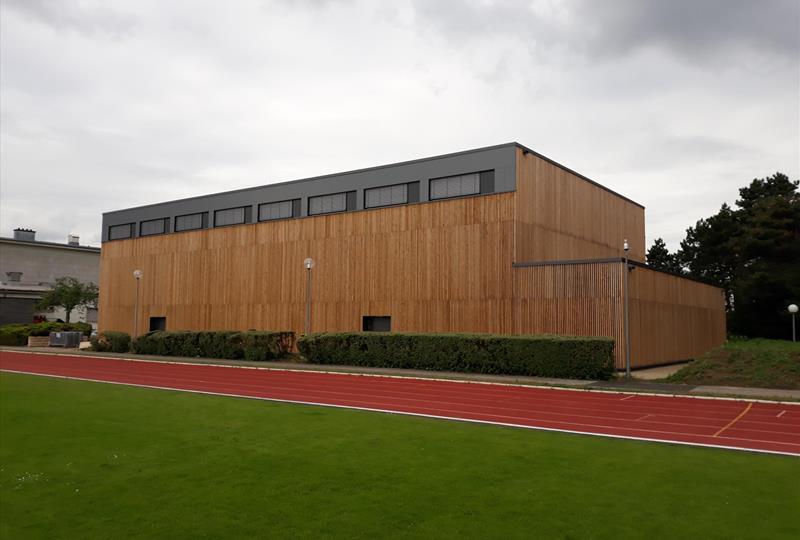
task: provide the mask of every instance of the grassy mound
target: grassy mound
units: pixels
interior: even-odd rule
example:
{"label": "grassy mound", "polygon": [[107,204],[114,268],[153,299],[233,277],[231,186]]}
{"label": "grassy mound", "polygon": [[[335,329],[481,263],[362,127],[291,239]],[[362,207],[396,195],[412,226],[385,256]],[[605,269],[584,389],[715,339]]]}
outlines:
{"label": "grassy mound", "polygon": [[800,344],[787,341],[762,339],[732,340],[696,360],[666,379],[670,382],[690,384],[790,389],[800,389]]}

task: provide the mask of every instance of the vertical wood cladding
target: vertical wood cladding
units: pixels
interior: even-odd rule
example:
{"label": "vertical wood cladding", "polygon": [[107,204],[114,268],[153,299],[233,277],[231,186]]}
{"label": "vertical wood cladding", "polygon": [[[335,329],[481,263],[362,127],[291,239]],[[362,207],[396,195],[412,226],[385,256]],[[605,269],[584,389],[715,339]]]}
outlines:
{"label": "vertical wood cladding", "polygon": [[[306,256],[315,258],[312,283],[312,331],[358,331],[364,316],[391,316],[393,331],[445,332],[544,333],[609,336],[615,339],[617,368],[624,365],[622,289],[623,264],[619,262],[513,267],[514,262],[618,257],[623,238],[630,239],[632,260],[644,260],[644,209],[540,158],[517,149],[517,191],[343,213],[105,242],[101,257],[99,329],[132,332],[135,292],[134,269],[142,269],[138,328],[148,329],[149,317],[166,317],[167,330],[263,329],[304,331]],[[644,366],[691,358],[724,341],[725,313],[720,289],[641,268],[631,272],[631,325],[633,366]]]}
{"label": "vertical wood cladding", "polygon": [[623,239],[627,238],[631,246],[630,259],[644,262],[645,244],[644,209],[545,160],[517,148],[517,186],[515,210],[515,262],[604,258],[621,256]]}
{"label": "vertical wood cladding", "polygon": [[[514,268],[514,333],[549,333],[612,337],[615,341],[615,366],[621,369],[625,366],[623,262],[610,262]],[[724,300],[721,289],[637,266],[630,274],[631,365],[635,368],[693,358],[724,342],[726,333]]]}
{"label": "vertical wood cladding", "polygon": [[102,252],[100,312],[102,329],[132,331],[135,284],[131,274],[136,267],[143,271],[139,328],[146,328],[149,316],[166,316],[168,329],[289,329],[303,331],[306,275],[302,262],[307,257],[313,257],[313,331],[359,330],[362,316],[391,314],[394,331],[457,331],[510,332],[511,260],[513,232],[513,192],[430,203],[198,231],[105,243]]}
{"label": "vertical wood cladding", "polygon": [[631,272],[629,284],[630,292],[631,358],[650,365],[690,359],[724,343],[726,336],[726,318],[724,292],[720,288],[643,268],[637,268]]}

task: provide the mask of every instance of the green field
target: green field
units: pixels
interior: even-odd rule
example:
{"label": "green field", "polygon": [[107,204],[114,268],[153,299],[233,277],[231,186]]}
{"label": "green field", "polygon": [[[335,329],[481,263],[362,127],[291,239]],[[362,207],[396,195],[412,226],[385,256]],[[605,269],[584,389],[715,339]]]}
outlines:
{"label": "green field", "polygon": [[701,385],[714,385],[790,389],[800,389],[800,344],[782,340],[754,339],[744,340],[730,340],[724,345],[705,354],[666,379],[671,382]]}
{"label": "green field", "polygon": [[541,432],[356,411],[339,410],[0,373],[0,537],[5,538],[518,538],[800,538],[800,461],[796,458]]}

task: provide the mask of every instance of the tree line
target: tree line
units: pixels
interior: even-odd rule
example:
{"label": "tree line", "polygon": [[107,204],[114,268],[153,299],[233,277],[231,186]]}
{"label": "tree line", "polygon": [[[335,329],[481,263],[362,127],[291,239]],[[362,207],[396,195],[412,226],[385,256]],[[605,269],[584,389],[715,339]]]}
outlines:
{"label": "tree line", "polygon": [[779,172],[767,178],[755,179],[748,185],[740,189],[734,208],[724,203],[718,212],[688,228],[678,250],[671,254],[662,238],[657,238],[647,252],[647,264],[654,268],[703,280],[720,286],[725,292],[729,333],[753,337],[784,338],[790,337],[789,315],[786,310],[790,303],[800,303],[800,194],[798,190],[799,181],[790,181],[786,175]]}

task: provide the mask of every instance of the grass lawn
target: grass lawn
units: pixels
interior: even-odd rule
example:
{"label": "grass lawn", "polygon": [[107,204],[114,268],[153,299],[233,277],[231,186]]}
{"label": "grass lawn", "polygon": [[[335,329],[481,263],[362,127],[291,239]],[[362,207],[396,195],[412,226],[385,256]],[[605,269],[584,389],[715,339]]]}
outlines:
{"label": "grass lawn", "polygon": [[400,416],[155,390],[3,373],[0,377],[0,538],[434,538],[800,538],[800,460],[796,458],[551,433]]}
{"label": "grass lawn", "polygon": [[704,385],[715,385],[791,389],[800,389],[800,344],[788,341],[760,339],[733,340],[699,358],[666,379],[670,382]]}

